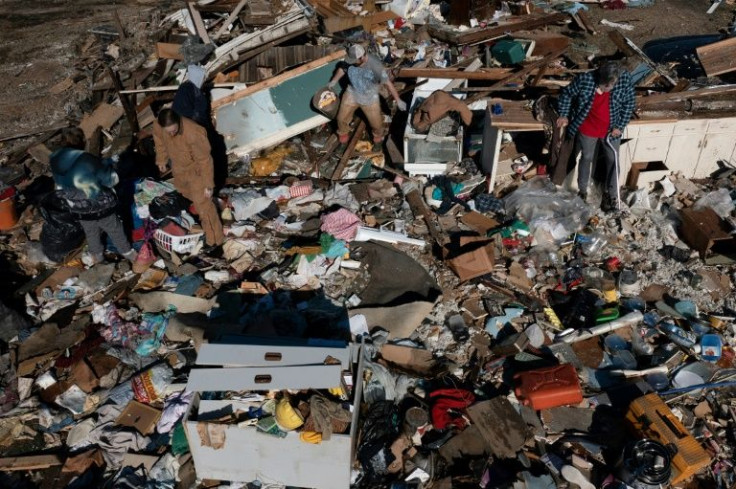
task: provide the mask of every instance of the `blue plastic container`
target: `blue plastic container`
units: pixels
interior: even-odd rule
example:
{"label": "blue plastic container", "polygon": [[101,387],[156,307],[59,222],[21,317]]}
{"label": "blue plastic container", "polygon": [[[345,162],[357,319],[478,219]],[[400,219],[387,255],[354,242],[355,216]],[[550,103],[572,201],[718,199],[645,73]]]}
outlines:
{"label": "blue plastic container", "polygon": [[716,334],[706,334],[701,337],[701,356],[703,360],[711,362],[716,362],[721,358],[723,343],[721,337]]}

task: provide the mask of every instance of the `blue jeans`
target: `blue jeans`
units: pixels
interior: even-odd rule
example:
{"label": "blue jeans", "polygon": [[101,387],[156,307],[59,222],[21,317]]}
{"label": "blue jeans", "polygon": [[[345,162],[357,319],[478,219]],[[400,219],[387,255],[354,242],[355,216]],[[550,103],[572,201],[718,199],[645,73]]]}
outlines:
{"label": "blue jeans", "polygon": [[597,154],[598,149],[602,147],[605,165],[605,174],[604,189],[609,197],[614,198],[617,196],[618,170],[615,163],[621,140],[621,138],[611,138],[613,150],[607,143],[605,138],[596,138],[586,136],[578,132],[576,139],[576,151],[581,152],[578,170],[578,185],[579,191],[587,194],[590,183],[592,164]]}

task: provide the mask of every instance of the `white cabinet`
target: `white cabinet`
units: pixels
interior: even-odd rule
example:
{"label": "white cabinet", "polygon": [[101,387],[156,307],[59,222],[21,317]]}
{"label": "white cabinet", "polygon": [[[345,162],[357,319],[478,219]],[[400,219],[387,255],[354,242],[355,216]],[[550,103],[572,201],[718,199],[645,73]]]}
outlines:
{"label": "white cabinet", "polygon": [[668,136],[672,135],[675,127],[675,123],[656,123],[654,124],[643,124],[639,126],[638,138],[661,137]]}
{"label": "white cabinet", "polygon": [[709,121],[707,132],[712,134],[713,133],[729,133],[733,134],[736,133],[736,118],[721,118],[717,119],[713,119]]}
{"label": "white cabinet", "polygon": [[671,137],[669,135],[654,137],[656,136],[650,136],[642,137],[645,127],[641,127],[640,130],[640,136],[636,141],[636,145],[633,156],[633,162],[639,162],[662,161],[666,160],[668,152]]}
{"label": "white cabinet", "polygon": [[700,154],[703,141],[705,137],[705,133],[696,133],[688,135],[674,135],[671,139],[669,149],[665,163],[669,170],[673,172],[680,172],[685,178],[692,178],[695,172]]}
{"label": "white cabinet", "polygon": [[734,143],[735,139],[733,133],[710,133],[710,125],[709,132],[703,140],[702,147],[693,178],[705,178],[709,176],[718,168],[717,164],[718,160],[730,160],[734,150]]}
{"label": "white cabinet", "polygon": [[[688,120],[678,121],[675,125],[673,134],[674,136],[687,135],[692,135],[694,134],[701,135],[706,133],[709,122],[707,119],[702,119],[700,120]],[[673,140],[674,143],[674,137]]]}

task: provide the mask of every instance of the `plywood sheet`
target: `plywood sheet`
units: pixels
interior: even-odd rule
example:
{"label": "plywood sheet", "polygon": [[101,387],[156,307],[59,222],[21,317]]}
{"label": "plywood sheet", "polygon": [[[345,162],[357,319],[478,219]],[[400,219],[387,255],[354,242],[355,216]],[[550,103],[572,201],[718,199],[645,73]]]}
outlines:
{"label": "plywood sheet", "polygon": [[731,38],[711,44],[696,48],[699,59],[705,71],[708,76],[714,76],[736,70],[736,38]]}

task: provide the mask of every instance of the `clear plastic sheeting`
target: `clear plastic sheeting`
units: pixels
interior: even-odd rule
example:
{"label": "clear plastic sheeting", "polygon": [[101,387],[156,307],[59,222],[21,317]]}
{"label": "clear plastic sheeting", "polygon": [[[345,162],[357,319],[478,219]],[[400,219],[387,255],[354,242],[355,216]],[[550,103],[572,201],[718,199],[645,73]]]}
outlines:
{"label": "clear plastic sheeting", "polygon": [[527,222],[537,242],[541,244],[546,243],[560,243],[582,227],[588,220],[592,213],[590,208],[578,197],[573,197],[568,191],[560,190],[548,179],[541,177],[535,177],[524,184],[504,199],[506,210],[509,215],[517,215]]}
{"label": "clear plastic sheeting", "polygon": [[720,189],[712,192],[710,192],[698,199],[694,205],[694,210],[701,210],[706,207],[712,208],[720,217],[725,218],[730,216],[735,207],[729,189],[725,188]]}

